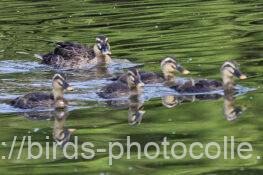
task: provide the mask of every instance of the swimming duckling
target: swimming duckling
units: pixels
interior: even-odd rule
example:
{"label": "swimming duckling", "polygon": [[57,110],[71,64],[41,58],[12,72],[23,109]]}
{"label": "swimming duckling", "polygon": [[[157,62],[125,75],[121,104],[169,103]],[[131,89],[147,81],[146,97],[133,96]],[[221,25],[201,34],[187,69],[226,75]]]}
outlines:
{"label": "swimming duckling", "polygon": [[139,94],[141,93],[143,89],[144,83],[141,82],[140,75],[138,71],[138,70],[133,68],[133,69],[128,70],[127,74],[126,75],[126,81],[122,79],[123,80],[118,80],[104,87],[97,93],[100,97],[108,99],[113,98],[115,98]]}
{"label": "swimming duckling", "polygon": [[43,55],[39,54],[35,54],[35,57],[41,59],[43,64],[46,64],[54,67],[55,68],[73,69],[77,69],[87,67],[89,66],[109,64],[111,61],[111,55],[109,41],[107,37],[103,35],[96,37],[96,42],[93,47],[94,48],[89,48],[85,46],[78,43],[68,42],[58,42],[56,47],[53,52]]}
{"label": "swimming duckling", "polygon": [[181,85],[172,86],[171,88],[172,88],[182,93],[184,92],[191,93],[198,93],[209,92],[209,91],[222,89],[227,90],[234,89],[235,84],[234,81],[234,76],[235,76],[242,80],[247,78],[246,75],[242,74],[239,69],[237,65],[229,61],[227,61],[221,66],[220,70],[223,81],[223,82],[212,80],[198,80],[196,81],[192,80]]}
{"label": "swimming duckling", "polygon": [[11,101],[11,105],[15,107],[24,109],[39,108],[54,108],[52,107],[59,108],[65,108],[68,104],[67,100],[63,97],[64,93],[64,90],[71,91],[73,91],[73,87],[70,86],[60,74],[55,74],[53,78],[53,84],[52,82],[53,89],[53,93],[50,94],[46,93],[39,92],[31,93],[25,95],[17,98]]}
{"label": "swimming duckling", "polygon": [[[163,73],[163,75],[157,73],[151,72],[140,72],[141,80],[143,83],[148,84],[160,83],[174,81],[175,79],[175,75],[176,71],[178,71],[183,74],[185,75],[190,73],[189,71],[182,66],[176,61],[174,57],[168,57],[164,59],[163,59],[161,63],[161,69]],[[117,79],[121,81],[126,81],[126,75],[122,75],[112,80],[116,80]]]}

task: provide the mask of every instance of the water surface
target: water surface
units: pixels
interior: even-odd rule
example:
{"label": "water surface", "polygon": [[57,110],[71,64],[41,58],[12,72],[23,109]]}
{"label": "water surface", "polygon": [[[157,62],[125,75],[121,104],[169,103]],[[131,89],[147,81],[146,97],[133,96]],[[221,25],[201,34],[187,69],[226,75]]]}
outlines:
{"label": "water surface", "polygon": [[[66,72],[68,80],[76,88],[75,92],[65,95],[71,102],[68,115],[64,124],[65,128],[72,128],[76,129],[73,135],[79,137],[80,142],[91,141],[100,148],[107,148],[110,141],[118,141],[126,144],[126,135],[131,136],[132,140],[139,142],[143,145],[150,141],[160,143],[163,137],[167,137],[171,142],[181,141],[189,145],[195,141],[206,143],[216,140],[222,146],[224,136],[234,136],[238,142],[247,141],[253,144],[256,154],[263,156],[262,146],[262,101],[263,97],[262,90],[263,74],[262,70],[263,50],[262,16],[263,8],[262,2],[254,0],[245,1],[231,0],[218,1],[214,0],[206,1],[194,0],[180,1],[166,0],[162,1],[150,0],[141,1],[67,0],[50,1],[2,0],[0,4],[0,103],[1,141],[7,142],[7,147],[0,146],[0,156],[8,154],[14,134],[19,137],[19,144],[22,140],[22,136],[32,136],[33,140],[44,144],[46,136],[52,137],[55,120],[51,111],[50,117],[39,120],[23,115],[25,111],[21,111],[10,107],[7,103],[10,99],[31,91],[51,91],[51,77],[57,72],[41,64],[32,56],[36,53],[46,53],[52,50],[56,41],[76,41],[90,45],[94,43],[96,35],[103,34],[109,36],[114,60],[121,60],[110,68],[110,76],[128,67],[143,63],[142,70],[160,72],[160,62],[162,58],[171,55],[175,56],[192,73],[185,78],[206,78],[220,80],[219,68],[224,61],[229,60],[237,61],[241,69],[249,78],[244,81],[237,81],[240,86],[248,88],[238,94],[235,99],[236,106],[242,106],[244,110],[236,120],[230,121],[223,114],[224,97],[212,100],[195,100],[190,96],[183,102],[173,107],[163,105],[165,99],[159,94],[172,95],[169,89],[163,88],[159,89],[148,87],[141,101],[146,112],[142,117],[140,125],[130,126],[128,116],[128,107],[109,107],[107,102],[100,99],[96,96],[95,90],[107,83],[108,74],[99,75],[91,71]],[[255,156],[248,160],[237,159],[233,160],[209,160],[205,158],[198,160],[193,160],[189,158],[182,160],[165,160],[160,156],[157,160],[136,159],[137,151],[133,150],[131,160],[122,159],[114,161],[113,166],[108,166],[108,154],[99,152],[93,160],[68,160],[63,157],[60,150],[56,160],[47,160],[43,158],[34,161],[26,159],[26,152],[22,154],[23,159],[19,160],[13,159],[0,161],[0,172],[6,174],[29,174],[49,174],[203,174],[262,174],[262,160],[257,160]],[[18,143],[15,152],[19,151]]]}

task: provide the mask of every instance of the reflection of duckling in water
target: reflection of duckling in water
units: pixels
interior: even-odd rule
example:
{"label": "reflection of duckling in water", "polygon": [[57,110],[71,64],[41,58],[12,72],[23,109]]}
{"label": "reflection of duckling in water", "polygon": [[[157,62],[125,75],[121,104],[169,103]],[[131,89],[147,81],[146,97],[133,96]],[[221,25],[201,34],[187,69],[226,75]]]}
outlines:
{"label": "reflection of duckling in water", "polygon": [[133,126],[136,125],[140,124],[143,116],[144,115],[146,111],[143,108],[143,103],[139,100],[139,96],[137,95],[132,95],[134,96],[130,96],[129,101],[128,117],[128,121],[129,125]]}
{"label": "reflection of duckling in water", "polygon": [[225,118],[229,121],[233,121],[237,119],[237,118],[245,109],[245,107],[237,107],[235,106],[235,102],[234,91],[225,91],[224,100],[224,114]]}
{"label": "reflection of duckling in water", "polygon": [[57,110],[56,112],[55,110],[54,120],[55,118],[54,122],[53,133],[53,138],[58,145],[62,147],[68,142],[71,136],[71,134],[77,129],[65,129],[64,127],[66,119],[68,115],[68,112],[63,110]]}
{"label": "reflection of duckling in water", "polygon": [[[146,84],[162,83],[167,82],[174,82],[175,80],[175,75],[176,71],[178,71],[183,74],[185,75],[190,73],[190,72],[180,65],[175,59],[176,58],[168,57],[164,59],[163,59],[161,63],[161,69],[163,73],[163,75],[157,74],[159,73],[149,72],[139,72],[139,73],[141,77],[141,81]],[[125,74],[111,80],[114,80],[125,81],[127,77],[126,76]]]}
{"label": "reflection of duckling in water", "polygon": [[44,93],[40,92],[30,93],[23,96],[17,98],[11,101],[11,105],[15,107],[24,109],[39,108],[63,108],[67,107],[68,102],[67,101],[63,96],[64,96],[64,90],[71,91],[73,91],[73,87],[70,86],[61,75],[57,74],[53,76],[53,84],[52,82],[53,89],[53,93],[51,94]]}
{"label": "reflection of duckling in water", "polygon": [[170,108],[176,107],[177,106],[184,102],[194,102],[195,100],[195,96],[191,95],[192,96],[188,95],[190,96],[173,95],[170,95],[162,97],[162,103],[165,107]]}
{"label": "reflection of duckling in water", "polygon": [[138,70],[133,68],[134,69],[129,69],[126,75],[126,80],[124,81],[125,80],[120,81],[120,80],[114,82],[110,84],[105,86],[97,93],[100,97],[108,99],[122,97],[139,94],[143,91],[143,87],[144,85],[141,81],[140,76],[138,72]]}
{"label": "reflection of duckling in water", "polygon": [[43,55],[39,54],[35,54],[35,58],[36,57],[41,59],[43,64],[51,65],[55,68],[67,68],[76,69],[86,67],[89,65],[100,65],[109,64],[111,61],[111,57],[110,46],[108,40],[109,39],[105,36],[101,35],[96,37],[96,42],[93,47],[94,48],[89,48],[83,45],[77,43],[67,42],[59,42],[53,52]]}
{"label": "reflection of duckling in water", "polygon": [[212,80],[202,80],[192,81],[194,80],[185,83],[181,85],[172,86],[171,88],[172,88],[181,93],[185,93],[183,92],[190,93],[197,93],[208,92],[213,90],[226,89],[234,89],[235,84],[234,81],[234,76],[235,76],[242,80],[247,78],[246,77],[245,75],[241,73],[236,64],[228,61],[222,65],[220,70],[223,81],[223,83],[218,81]]}

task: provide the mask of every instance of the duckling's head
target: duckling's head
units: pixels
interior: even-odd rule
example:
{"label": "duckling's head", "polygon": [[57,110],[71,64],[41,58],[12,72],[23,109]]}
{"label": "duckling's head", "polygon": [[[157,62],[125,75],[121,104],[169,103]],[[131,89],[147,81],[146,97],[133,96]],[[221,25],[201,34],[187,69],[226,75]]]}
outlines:
{"label": "duckling's head", "polygon": [[55,74],[53,78],[53,84],[52,82],[53,88],[54,90],[58,90],[63,91],[63,90],[72,91],[74,90],[74,88],[68,84],[63,76],[59,74]]}
{"label": "duckling's head", "polygon": [[144,87],[144,83],[141,80],[141,79],[140,75],[137,69],[133,68],[131,69],[129,69],[127,73],[127,83],[130,89],[136,89],[138,90],[143,88]]}
{"label": "duckling's head", "polygon": [[96,37],[96,42],[94,46],[94,49],[96,56],[100,56],[102,55],[104,56],[111,55],[110,46],[108,37],[107,37],[103,35],[100,35]]}
{"label": "duckling's head", "polygon": [[178,71],[183,74],[185,75],[190,73],[190,72],[178,63],[174,57],[168,57],[163,60],[162,60],[161,64],[161,68],[166,78],[170,77],[174,77],[174,73],[177,71]]}
{"label": "duckling's head", "polygon": [[237,65],[238,64],[236,64],[232,62],[228,61],[224,63],[221,67],[221,69],[220,69],[223,80],[224,85],[226,85],[230,83],[233,83],[233,78],[234,76],[242,80],[247,78],[246,75],[242,74]]}

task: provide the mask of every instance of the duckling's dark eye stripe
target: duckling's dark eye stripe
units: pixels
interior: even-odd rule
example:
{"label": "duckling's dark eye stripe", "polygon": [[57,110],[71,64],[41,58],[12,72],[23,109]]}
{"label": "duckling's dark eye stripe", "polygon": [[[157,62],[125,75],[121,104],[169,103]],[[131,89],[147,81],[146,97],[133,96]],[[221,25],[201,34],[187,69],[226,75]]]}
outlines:
{"label": "duckling's dark eye stripe", "polygon": [[235,70],[237,68],[235,68],[231,65],[228,65],[224,66],[224,68],[228,68],[227,67],[231,68]]}
{"label": "duckling's dark eye stripe", "polygon": [[178,64],[176,62],[172,60],[168,60],[167,62],[166,60],[166,63],[173,64]]}

